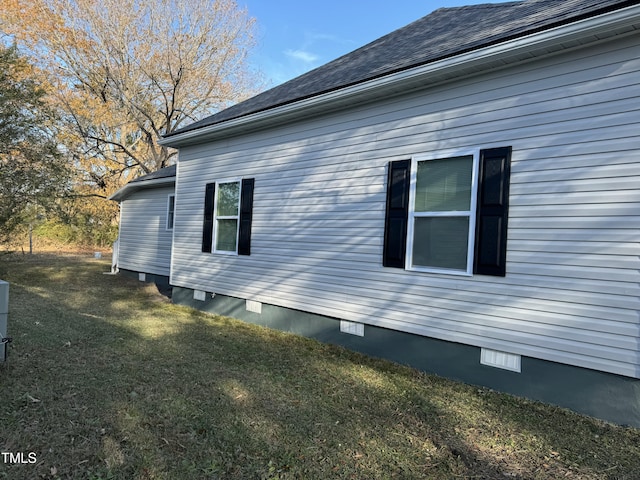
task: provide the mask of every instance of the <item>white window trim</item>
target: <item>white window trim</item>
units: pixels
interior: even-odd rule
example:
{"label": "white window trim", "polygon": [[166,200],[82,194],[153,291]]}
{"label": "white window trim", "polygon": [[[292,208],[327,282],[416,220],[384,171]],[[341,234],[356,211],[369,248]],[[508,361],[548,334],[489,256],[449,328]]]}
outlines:
{"label": "white window trim", "polygon": [[[173,231],[173,230],[175,223],[175,194],[169,194],[167,198],[167,212],[165,226],[166,231]],[[169,225],[169,220],[171,200],[172,196],[173,198],[174,205],[173,214],[173,221],[172,223],[170,227]]]}
{"label": "white window trim", "polygon": [[[240,223],[240,210],[242,195],[242,178],[237,178],[223,179],[215,182],[215,187],[213,213],[213,225],[212,248],[212,254],[231,255],[238,256],[239,231]],[[237,216],[217,216],[218,197],[220,190],[220,185],[229,183],[239,183],[238,212]],[[216,248],[216,244],[218,225],[218,220],[226,220],[228,219],[236,219],[236,234],[235,251],[219,250]]]}
{"label": "white window trim", "polygon": [[[407,237],[405,269],[411,271],[464,276],[473,276],[475,233],[477,210],[477,201],[479,158],[479,149],[472,150],[461,150],[441,151],[433,153],[417,155],[411,158],[409,205]],[[472,171],[472,177],[470,210],[461,212],[433,212],[427,213],[415,212],[415,205],[417,173],[417,166],[419,162],[457,157],[462,156],[473,156]],[[419,266],[413,266],[413,251],[414,221],[416,217],[435,217],[437,216],[462,216],[469,217],[469,225],[467,259],[467,265],[465,270],[449,269]]]}

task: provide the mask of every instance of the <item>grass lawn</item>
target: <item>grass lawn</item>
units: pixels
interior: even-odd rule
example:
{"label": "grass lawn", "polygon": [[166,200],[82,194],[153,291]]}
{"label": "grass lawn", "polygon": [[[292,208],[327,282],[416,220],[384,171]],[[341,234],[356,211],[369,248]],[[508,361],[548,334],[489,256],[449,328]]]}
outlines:
{"label": "grass lawn", "polygon": [[640,479],[640,430],[614,426],[556,408],[426,375],[415,370],[303,338],[172,305],[151,286],[117,276],[102,275],[110,269],[108,259],[97,260],[88,255],[13,255],[0,256],[0,278],[10,282],[9,334],[14,338],[8,363],[0,367],[0,451],[24,454],[24,463],[0,462],[0,478],[17,479],[392,479],[560,479]]}

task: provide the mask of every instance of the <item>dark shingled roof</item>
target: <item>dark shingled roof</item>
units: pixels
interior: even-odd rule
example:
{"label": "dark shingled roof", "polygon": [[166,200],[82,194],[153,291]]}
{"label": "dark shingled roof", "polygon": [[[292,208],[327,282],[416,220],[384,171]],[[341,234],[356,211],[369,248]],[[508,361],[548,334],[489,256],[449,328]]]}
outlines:
{"label": "dark shingled roof", "polygon": [[484,4],[450,8],[441,8],[412,23],[322,66],[238,104],[167,135],[170,136],[238,118],[363,82],[498,43],[621,8],[639,2],[626,0],[526,0],[495,4]]}
{"label": "dark shingled roof", "polygon": [[176,175],[176,165],[171,165],[173,166],[166,167],[156,171],[137,178],[128,183],[140,182],[164,178],[175,177]]}
{"label": "dark shingled roof", "polygon": [[[109,200],[120,201],[122,200],[132,193],[146,188],[161,185],[165,185],[175,181],[176,173],[176,166],[172,165],[132,180],[108,197]],[[166,179],[166,180],[146,185],[143,182]]]}

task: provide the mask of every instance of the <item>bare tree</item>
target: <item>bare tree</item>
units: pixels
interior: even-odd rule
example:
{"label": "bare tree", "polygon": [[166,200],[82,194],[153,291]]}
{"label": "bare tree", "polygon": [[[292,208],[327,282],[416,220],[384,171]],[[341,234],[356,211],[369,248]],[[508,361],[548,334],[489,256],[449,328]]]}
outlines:
{"label": "bare tree", "polygon": [[71,128],[67,131],[66,146],[76,157],[77,166],[82,167],[88,180],[104,188],[106,179],[134,170],[147,173],[169,165],[176,153],[156,143],[160,135],[174,131],[192,121],[213,113],[255,93],[259,87],[256,76],[248,66],[247,53],[253,46],[254,20],[232,0],[29,0],[0,0],[0,29],[10,34],[48,76],[57,93],[57,102]]}

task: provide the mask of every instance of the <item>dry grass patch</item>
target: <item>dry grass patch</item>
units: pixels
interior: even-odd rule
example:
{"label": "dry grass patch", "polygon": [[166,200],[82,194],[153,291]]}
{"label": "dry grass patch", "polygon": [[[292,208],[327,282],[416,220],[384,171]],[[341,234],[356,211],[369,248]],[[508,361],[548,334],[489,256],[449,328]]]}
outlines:
{"label": "dry grass patch", "polygon": [[101,274],[109,270],[109,262],[86,255],[4,255],[0,260],[0,277],[11,282],[9,328],[14,340],[9,363],[0,368],[0,444],[3,452],[36,452],[36,464],[0,464],[0,479],[278,479],[317,478],[368,479],[464,479],[636,479],[640,470],[640,431],[611,425],[556,408],[426,375],[405,367],[291,335],[172,305],[152,287],[132,280]]}

